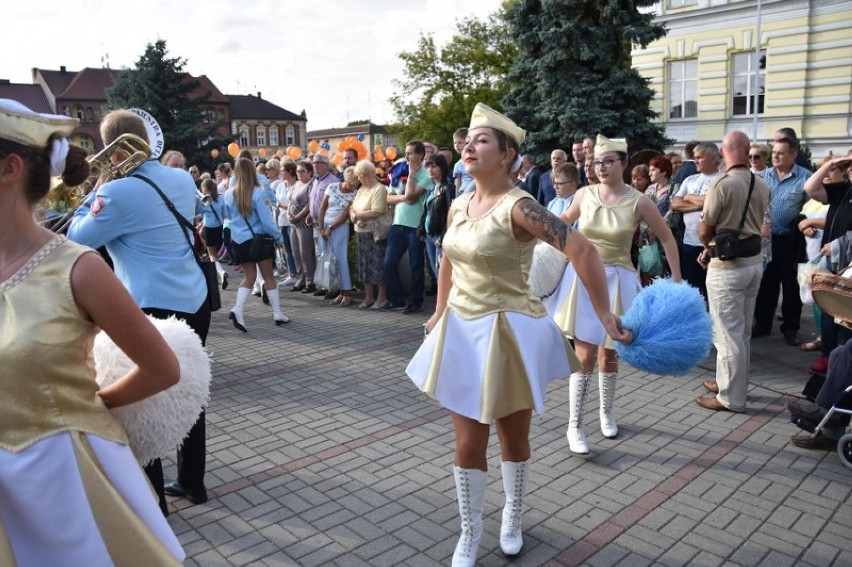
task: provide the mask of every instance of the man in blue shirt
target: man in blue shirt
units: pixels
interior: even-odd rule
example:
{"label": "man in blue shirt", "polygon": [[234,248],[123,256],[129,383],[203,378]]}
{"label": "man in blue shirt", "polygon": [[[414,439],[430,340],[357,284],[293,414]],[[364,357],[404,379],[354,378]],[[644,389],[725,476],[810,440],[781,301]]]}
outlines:
{"label": "man in blue shirt", "polygon": [[[187,322],[204,344],[209,328],[211,314],[205,278],[186,239],[184,230],[155,189],[133,175],[141,175],[151,180],[173,204],[178,213],[190,222],[195,217],[196,189],[191,176],[184,170],[165,167],[153,159],[143,163],[127,177],[102,184],[92,191],[74,215],[67,235],[70,240],[95,248],[105,245],[114,263],[116,275],[143,311],[153,317],[165,319],[173,315]],[[207,501],[204,479],[206,450],[205,437],[205,414],[203,410],[178,453],[178,481],[169,485],[169,493],[188,497],[194,504]],[[115,110],[105,116],[100,127],[102,140],[107,146],[125,133],[133,134],[148,142],[145,125],[141,118],[127,110]],[[159,496],[161,510],[167,515],[162,467],[159,458],[144,468]],[[127,157],[125,153],[116,151],[110,158],[114,165]]]}
{"label": "man in blue shirt", "polygon": [[793,248],[791,224],[800,212],[808,197],[803,187],[811,172],[795,163],[798,152],[798,142],[789,138],[783,138],[774,142],[772,152],[773,167],[765,170],[763,176],[771,189],[772,229],[772,259],[765,269],[756,301],[755,320],[752,337],[770,335],[778,301],[779,291],[783,290],[782,305],[782,323],[781,328],[785,341],[792,346],[797,346],[802,306],[797,279],[798,263],[800,259]]}

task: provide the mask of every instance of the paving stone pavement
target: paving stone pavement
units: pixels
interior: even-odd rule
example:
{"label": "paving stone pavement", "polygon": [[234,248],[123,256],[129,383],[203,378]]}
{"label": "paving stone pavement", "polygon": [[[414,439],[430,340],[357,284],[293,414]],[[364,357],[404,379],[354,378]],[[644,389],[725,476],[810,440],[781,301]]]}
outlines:
{"label": "paving stone pavement", "polygon": [[[169,520],[187,553],[189,566],[448,566],[459,531],[452,472],[453,434],[449,414],[418,391],[405,376],[405,366],[422,341],[422,326],[435,304],[427,301],[421,314],[357,309],[357,301],[346,308],[281,288],[282,305],[292,322],[276,328],[269,307],[252,297],[246,311],[248,334],[237,331],[226,318],[240,275],[232,272],[232,288],[223,293],[223,309],[213,315],[208,345],[215,363],[208,419],[207,504],[193,506],[186,500],[172,499]],[[815,356],[786,345],[777,329],[773,336],[752,340],[752,376],[747,413],[709,412],[693,403],[705,391],[701,381],[714,376],[712,356],[686,377],[657,377],[625,367],[620,378],[617,400],[620,434],[616,440],[605,440],[599,432],[597,391],[593,386],[586,409],[591,454],[586,459],[569,454],[566,439],[568,380],[550,385],[545,414],[533,418],[531,437],[534,459],[524,520],[525,547],[521,555],[509,561],[499,550],[499,528],[503,499],[498,443],[493,433],[489,447],[489,481],[479,565],[563,566],[726,565],[852,565],[852,471],[843,467],[836,453],[796,448],[788,439],[800,431],[791,424],[783,403],[800,394]],[[802,339],[813,331],[809,308],[804,308]],[[175,476],[174,462],[164,459],[167,479]]]}

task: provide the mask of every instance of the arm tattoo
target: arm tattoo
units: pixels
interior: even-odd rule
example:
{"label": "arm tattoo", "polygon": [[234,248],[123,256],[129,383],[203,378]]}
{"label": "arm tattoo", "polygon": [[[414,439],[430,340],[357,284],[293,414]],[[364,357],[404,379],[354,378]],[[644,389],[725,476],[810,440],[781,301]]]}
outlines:
{"label": "arm tattoo", "polygon": [[560,249],[564,248],[568,236],[572,229],[563,221],[534,200],[526,198],[521,200],[518,204],[520,210],[525,220],[540,230],[530,231],[545,242]]}

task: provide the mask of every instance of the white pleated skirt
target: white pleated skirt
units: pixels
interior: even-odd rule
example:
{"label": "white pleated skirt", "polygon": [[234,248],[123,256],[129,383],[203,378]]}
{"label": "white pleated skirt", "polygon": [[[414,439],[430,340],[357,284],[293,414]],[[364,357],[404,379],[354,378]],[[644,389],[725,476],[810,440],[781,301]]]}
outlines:
{"label": "white pleated skirt", "polygon": [[[542,300],[544,307],[559,327],[567,336],[592,344],[614,350],[614,341],[609,337],[594,310],[587,290],[582,281],[577,275],[573,264],[569,263],[565,270],[562,280],[554,293]],[[612,313],[620,317],[627,311],[642,288],[638,273],[621,266],[605,266],[605,271]]]}
{"label": "white pleated skirt", "polygon": [[181,565],[185,555],[177,539],[162,513],[148,481],[128,446],[87,434],[73,431],[54,434],[17,453],[0,450],[0,565],[7,567],[37,567],[67,565],[92,567]]}
{"label": "white pleated skirt", "polygon": [[449,307],[407,366],[406,373],[418,388],[450,411],[485,424],[528,408],[542,414],[547,386],[552,381],[568,377],[574,369],[579,369],[579,362],[559,329],[549,317],[538,318],[514,312],[499,312],[470,320],[461,318]]}

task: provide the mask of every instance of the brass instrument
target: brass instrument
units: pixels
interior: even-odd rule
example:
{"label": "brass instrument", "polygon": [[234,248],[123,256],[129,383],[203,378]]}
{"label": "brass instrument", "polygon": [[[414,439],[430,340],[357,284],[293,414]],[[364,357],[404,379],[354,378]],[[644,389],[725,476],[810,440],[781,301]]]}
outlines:
{"label": "brass instrument", "polygon": [[[150,158],[152,150],[145,140],[135,135],[127,133],[120,136],[98,153],[88,159],[90,176],[87,181],[76,187],[67,187],[61,180],[52,185],[43,207],[41,224],[58,233],[65,232],[73,214],[103,175],[107,181],[125,177]],[[117,153],[123,157],[122,161],[114,165],[110,158]]]}

